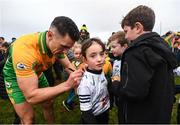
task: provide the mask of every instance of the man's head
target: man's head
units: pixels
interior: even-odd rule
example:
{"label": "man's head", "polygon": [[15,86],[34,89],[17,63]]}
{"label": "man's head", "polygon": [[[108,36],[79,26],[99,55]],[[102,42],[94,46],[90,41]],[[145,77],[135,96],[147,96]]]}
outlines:
{"label": "man's head", "polygon": [[49,48],[53,54],[59,54],[65,51],[66,51],[73,46],[74,42],[79,40],[79,31],[77,26],[74,22],[74,21],[67,17],[61,16],[57,17],[56,17],[51,24],[51,25],[47,33],[46,38],[47,44]]}
{"label": "man's head", "polygon": [[141,5],[137,7],[132,10],[126,15],[122,21],[121,25],[124,30],[126,34],[126,38],[129,40],[133,40],[135,39],[142,34],[146,32],[148,32],[152,31],[153,28],[155,23],[155,15],[154,11],[150,8],[146,6],[142,5]]}

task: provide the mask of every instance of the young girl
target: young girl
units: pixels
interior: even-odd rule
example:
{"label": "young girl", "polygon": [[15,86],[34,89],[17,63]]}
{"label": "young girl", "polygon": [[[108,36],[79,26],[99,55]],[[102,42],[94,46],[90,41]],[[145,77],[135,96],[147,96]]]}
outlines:
{"label": "young girl", "polygon": [[94,38],[92,38],[85,42],[82,46],[82,55],[84,59],[84,64],[85,62],[88,66],[77,90],[78,96],[79,94],[80,108],[82,117],[82,121],[85,125],[85,123],[108,124],[108,110],[110,106],[109,96],[107,88],[107,81],[104,74],[102,70],[105,60],[105,46],[101,41],[101,40]]}

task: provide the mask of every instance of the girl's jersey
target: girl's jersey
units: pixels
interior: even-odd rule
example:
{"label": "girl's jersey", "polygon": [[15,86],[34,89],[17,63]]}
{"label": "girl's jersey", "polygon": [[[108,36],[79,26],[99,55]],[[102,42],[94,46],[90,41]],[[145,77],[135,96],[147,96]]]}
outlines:
{"label": "girl's jersey", "polygon": [[85,111],[92,110],[93,114],[96,116],[106,111],[110,106],[109,96],[107,88],[107,81],[103,72],[101,71],[102,72],[95,71],[91,71],[87,69],[85,72],[83,77],[80,83],[80,84],[77,89],[77,92],[79,96],[80,105],[80,109],[81,111]]}

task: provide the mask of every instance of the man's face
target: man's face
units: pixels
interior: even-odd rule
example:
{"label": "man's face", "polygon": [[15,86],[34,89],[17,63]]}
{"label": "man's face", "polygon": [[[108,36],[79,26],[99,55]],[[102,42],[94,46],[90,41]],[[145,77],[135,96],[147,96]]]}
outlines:
{"label": "man's face", "polygon": [[67,34],[64,36],[61,35],[55,32],[48,31],[47,33],[48,39],[49,43],[48,41],[49,48],[54,55],[60,54],[64,52],[65,54],[69,48],[70,49],[73,45],[75,41],[72,40],[68,34]]}
{"label": "man's face", "polygon": [[135,26],[132,30],[130,26],[126,26],[126,24],[123,29],[125,33],[125,38],[130,41],[135,40],[139,35],[137,33],[137,29]]}
{"label": "man's face", "polygon": [[84,39],[85,39],[87,35],[85,31],[81,31],[83,32],[80,32],[80,37]]}

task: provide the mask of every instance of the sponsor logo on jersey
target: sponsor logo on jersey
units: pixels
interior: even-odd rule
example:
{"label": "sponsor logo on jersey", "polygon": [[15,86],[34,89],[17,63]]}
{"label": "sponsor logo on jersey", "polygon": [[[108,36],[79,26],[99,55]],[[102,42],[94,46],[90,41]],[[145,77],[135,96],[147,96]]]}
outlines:
{"label": "sponsor logo on jersey", "polygon": [[25,64],[21,63],[17,63],[16,68],[20,70],[25,70],[26,68]]}
{"label": "sponsor logo on jersey", "polygon": [[12,84],[13,83],[5,82],[5,84],[6,88],[10,88]]}

